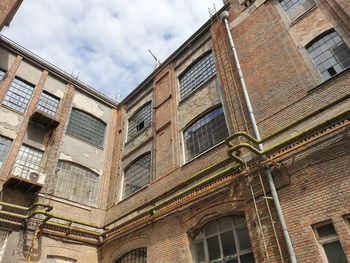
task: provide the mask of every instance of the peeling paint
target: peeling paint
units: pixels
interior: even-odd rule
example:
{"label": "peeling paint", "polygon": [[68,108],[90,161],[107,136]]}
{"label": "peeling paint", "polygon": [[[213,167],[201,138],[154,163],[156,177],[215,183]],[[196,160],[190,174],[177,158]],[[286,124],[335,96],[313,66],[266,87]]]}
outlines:
{"label": "peeling paint", "polygon": [[73,101],[76,107],[92,114],[97,117],[102,118],[104,114],[104,112],[101,108],[99,104],[97,102],[82,94],[77,93],[74,98],[74,101]]}
{"label": "peeling paint", "polygon": [[73,163],[73,159],[72,156],[69,155],[64,153],[61,153],[59,159],[68,161],[72,161]]}
{"label": "peeling paint", "polygon": [[90,157],[90,154],[84,153],[84,156],[88,158]]}
{"label": "peeling paint", "polygon": [[104,174],[103,173],[103,171],[92,167],[88,167],[89,169],[100,175]]}
{"label": "peeling paint", "polygon": [[4,123],[13,127],[17,127],[19,125],[20,121],[18,115],[14,113],[10,112],[8,112],[0,111],[0,118],[1,122],[0,123]]}

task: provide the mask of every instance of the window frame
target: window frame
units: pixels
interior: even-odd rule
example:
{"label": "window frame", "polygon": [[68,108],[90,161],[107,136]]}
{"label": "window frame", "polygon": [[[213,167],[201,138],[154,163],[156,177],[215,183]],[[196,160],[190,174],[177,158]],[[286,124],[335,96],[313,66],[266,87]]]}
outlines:
{"label": "window frame", "polygon": [[[130,197],[137,193],[146,187],[151,183],[153,177],[152,174],[152,155],[150,151],[148,151],[138,156],[134,159],[128,164],[123,169],[123,173],[121,187],[122,187],[121,192],[121,201]],[[125,193],[126,176],[126,172],[134,165],[139,161],[140,161],[144,158],[148,157],[149,155],[149,164],[150,166],[148,178],[149,178],[149,181],[138,189],[132,192],[127,195]]]}
{"label": "window frame", "polygon": [[[135,139],[140,134],[150,128],[153,124],[153,113],[152,100],[150,100],[140,106],[127,120],[127,128],[126,137],[127,135],[126,143]],[[148,125],[144,125],[141,129],[130,135],[130,124],[133,118],[137,118],[138,117],[137,114],[141,113],[141,111],[147,107],[149,106],[150,108],[150,114],[149,118],[150,120]],[[147,118],[148,120],[148,116],[145,117],[143,121],[144,123]],[[134,127],[136,128],[139,124],[138,124]]]}
{"label": "window frame", "polygon": [[[8,156],[12,146],[13,141],[14,140],[3,135],[0,135],[0,145],[4,145],[4,147],[4,148],[0,149],[0,153],[4,152],[2,151],[6,146],[8,146],[8,150],[7,151],[3,156],[3,159],[2,162],[0,158],[0,172],[4,166],[4,164],[7,160]],[[2,140],[9,142],[9,145],[5,145],[6,144],[1,143],[1,141],[4,141]]]}
{"label": "window frame", "polygon": [[[30,145],[26,144],[22,144],[20,147],[18,152],[13,166],[13,170],[11,172],[14,176],[24,178],[28,180],[30,180],[29,175],[30,177],[31,172],[40,173],[42,168],[42,164],[44,157],[45,152],[40,149],[33,147]],[[25,153],[28,157],[24,158],[23,157]],[[19,156],[21,153],[22,153],[22,155],[20,159]],[[20,172],[20,175],[15,173]],[[32,162],[33,160],[37,162]],[[28,149],[28,151],[25,150]],[[32,154],[35,153],[35,155]],[[33,166],[35,167],[30,167]]]}
{"label": "window frame", "polygon": [[[179,92],[180,102],[178,103],[181,103],[191,96],[192,95],[203,87],[215,77],[217,73],[214,54],[212,50],[211,49],[204,52],[204,53],[199,56],[192,62],[179,74],[177,78],[178,82]],[[201,83],[196,86],[187,93],[184,95],[182,95],[182,88],[181,81],[184,76],[199,63],[207,57],[208,56],[212,56],[212,60],[215,71],[212,75],[207,78]]]}
{"label": "window frame", "polygon": [[[61,99],[58,97],[45,90],[44,89],[41,93],[40,97],[35,108],[37,110],[49,116],[54,118],[57,116],[60,109],[60,105]],[[42,97],[43,93],[44,94],[49,97],[50,97],[49,101],[51,101],[50,98],[54,99],[57,101],[57,105],[56,106],[55,111],[48,109],[47,104],[48,106],[52,106],[51,104],[45,103],[45,106],[41,105]],[[54,114],[49,113],[51,112],[54,112]],[[44,109],[42,109],[38,107],[42,107]]]}
{"label": "window frame", "polygon": [[[147,247],[140,247],[130,250],[121,256],[117,258],[117,259],[112,262],[117,263],[124,263],[124,257],[128,257],[130,255],[132,256],[132,253],[136,251],[142,251],[142,253],[145,253],[145,258],[142,260],[146,260],[145,262],[147,262],[147,254],[148,250],[147,252]],[[139,260],[134,262],[130,262],[128,258],[126,258],[127,262],[133,263],[137,263],[141,262]],[[132,258],[130,259],[133,260]]]}
{"label": "window frame", "polygon": [[[107,122],[106,124],[104,121],[97,117],[83,110],[74,107],[71,110],[67,126],[65,132],[65,134],[73,137],[83,142],[93,146],[100,149],[104,149],[107,126]],[[76,132],[73,133],[69,131],[69,126],[71,121],[72,115],[74,111],[81,113],[99,122],[99,123],[104,125],[103,137],[101,137],[102,139],[101,144],[99,144],[95,142],[92,141],[90,137],[89,141],[86,137],[82,136],[77,135]],[[91,136],[91,133],[95,133],[93,131],[89,130]],[[80,125],[79,128],[81,128]]]}

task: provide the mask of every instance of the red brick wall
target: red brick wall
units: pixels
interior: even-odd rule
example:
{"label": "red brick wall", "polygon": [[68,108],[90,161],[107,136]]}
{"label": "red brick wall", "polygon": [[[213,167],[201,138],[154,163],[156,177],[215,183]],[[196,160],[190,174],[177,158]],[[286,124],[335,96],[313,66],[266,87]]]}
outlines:
{"label": "red brick wall", "polygon": [[0,3],[0,31],[1,31],[3,27],[9,24],[12,18],[17,10],[19,6],[22,2],[22,0],[2,0]]}

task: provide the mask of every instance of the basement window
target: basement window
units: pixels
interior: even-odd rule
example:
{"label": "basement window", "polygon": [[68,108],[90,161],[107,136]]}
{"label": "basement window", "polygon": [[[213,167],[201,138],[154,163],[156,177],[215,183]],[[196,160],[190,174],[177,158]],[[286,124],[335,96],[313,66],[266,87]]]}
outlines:
{"label": "basement window", "polygon": [[339,73],[350,67],[350,49],[337,33],[338,32],[332,31],[318,37],[307,46],[307,50],[314,63],[322,76],[323,80],[327,80]]}
{"label": "basement window", "polygon": [[224,112],[221,106],[206,114],[198,119],[187,128],[184,132],[185,152],[187,161],[197,156],[210,148],[223,141],[228,137],[228,131],[225,120]]}
{"label": "basement window", "polygon": [[125,169],[124,174],[124,179],[123,198],[125,198],[129,196],[133,193],[137,191],[146,185],[149,184],[150,180],[151,170],[151,155],[152,154],[148,153],[144,155],[143,155],[134,161]]}
{"label": "basement window", "polygon": [[146,263],[147,261],[147,248],[137,248],[127,253],[121,257],[115,262],[117,263]]}
{"label": "basement window", "polygon": [[0,136],[0,170],[2,166],[6,159],[11,146],[12,140],[2,136]]}
{"label": "basement window", "polygon": [[152,104],[153,103],[149,102],[148,103],[140,108],[128,121],[128,140],[132,139],[134,137],[142,131],[151,126],[152,114]]}
{"label": "basement window", "polygon": [[19,79],[15,78],[12,82],[9,88],[3,101],[3,105],[7,106],[23,114],[26,110],[34,90],[34,87],[31,85],[26,83]]}
{"label": "basement window", "polygon": [[97,201],[98,192],[99,178],[98,174],[89,169],[82,166],[78,164],[66,161],[60,160],[57,165],[57,169],[55,174],[54,187],[53,191],[54,195],[74,201],[80,203],[88,205],[96,205]]}
{"label": "basement window", "polygon": [[39,101],[37,105],[37,109],[49,115],[54,117],[57,113],[60,100],[56,97],[45,91],[43,91],[40,97]]}
{"label": "basement window", "polygon": [[201,57],[187,68],[184,73],[181,74],[179,78],[180,86],[180,95],[181,99],[183,99],[190,94],[204,83],[213,77],[216,73],[214,58],[212,52],[209,52]]}
{"label": "basement window", "polygon": [[346,263],[348,262],[345,255],[337,234],[334,228],[333,224],[328,222],[328,223],[320,225],[314,227],[315,234],[317,239],[319,243],[322,248],[324,254],[328,261],[328,263]]}
{"label": "basement window", "polygon": [[201,228],[199,232],[195,237],[193,241],[195,254],[194,257],[196,263],[216,262],[239,263],[255,263],[245,219],[243,216],[226,216],[228,217],[223,217],[208,223]]}

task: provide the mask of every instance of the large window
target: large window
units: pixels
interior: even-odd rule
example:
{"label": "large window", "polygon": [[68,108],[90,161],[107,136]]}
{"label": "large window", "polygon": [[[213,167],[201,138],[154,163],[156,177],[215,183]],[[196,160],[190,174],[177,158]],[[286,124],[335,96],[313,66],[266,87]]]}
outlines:
{"label": "large window", "polygon": [[58,168],[55,175],[54,182],[54,188],[53,190],[55,195],[61,197],[74,201],[85,204],[90,205],[95,205],[97,201],[99,178],[98,174],[84,167],[77,164],[65,161],[59,161],[57,167]]}
{"label": "large window", "polygon": [[12,173],[13,175],[24,178],[28,180],[32,179],[30,177],[32,172],[37,173],[39,173],[41,160],[42,160],[43,152],[30,146],[22,145],[17,156]]}
{"label": "large window", "polygon": [[125,169],[124,174],[124,187],[123,196],[124,198],[130,195],[149,183],[150,182],[151,162],[151,155],[152,154],[148,153],[140,157],[133,162]]}
{"label": "large window", "polygon": [[212,147],[222,141],[225,140],[228,135],[228,132],[222,107],[218,107],[193,123],[193,124],[184,131],[185,150],[186,154],[186,160],[189,160]]}
{"label": "large window", "polygon": [[54,96],[50,94],[45,91],[43,91],[40,97],[39,101],[37,105],[37,109],[54,117],[58,111],[59,99]]}
{"label": "large window", "polygon": [[67,129],[67,133],[87,142],[100,147],[103,147],[104,140],[105,134],[106,124],[100,120],[82,111],[75,109],[73,109],[71,113],[69,123]]}
{"label": "large window", "polygon": [[5,105],[19,112],[24,113],[26,110],[31,97],[34,90],[34,87],[26,83],[19,79],[15,78],[12,82],[9,88],[3,101],[3,105]]}
{"label": "large window", "polygon": [[5,230],[0,229],[0,262],[2,262],[2,259],[5,253],[7,245],[9,238],[10,232]]}
{"label": "large window", "polygon": [[147,248],[139,248],[134,250],[133,250],[124,255],[115,262],[117,263],[147,263]]}
{"label": "large window", "polygon": [[202,84],[214,76],[216,72],[215,67],[214,59],[211,52],[205,55],[192,65],[179,77],[180,85],[180,95],[182,99],[188,95]]}
{"label": "large window", "polygon": [[129,140],[143,130],[151,126],[152,114],[152,106],[151,102],[149,102],[135,113],[129,120],[128,123],[128,140]]}
{"label": "large window", "polygon": [[5,161],[10,148],[11,144],[12,141],[6,137],[0,136],[0,170],[4,162]]}
{"label": "large window", "polygon": [[0,84],[5,75],[5,71],[4,71],[0,69]]}
{"label": "large window", "polygon": [[321,74],[323,79],[326,80],[339,73],[350,66],[350,50],[348,46],[344,42],[338,34],[337,32],[333,31],[322,36],[318,38],[311,43],[307,48],[311,58]]}
{"label": "large window", "polygon": [[315,4],[314,0],[279,0],[281,6],[287,14],[292,21],[298,17],[306,11],[310,9],[311,7],[315,5]]}
{"label": "large window", "polygon": [[332,223],[326,223],[328,224],[324,224],[314,227],[315,232],[317,239],[323,250],[327,258],[328,262],[329,263],[348,263],[342,247],[341,245],[337,234]]}
{"label": "large window", "polygon": [[251,245],[244,216],[226,216],[228,217],[223,217],[216,220],[212,221],[205,225],[195,237],[193,243],[194,243],[195,259],[196,263],[216,262],[235,263],[255,263]]}

